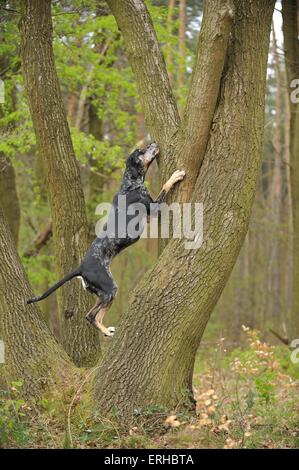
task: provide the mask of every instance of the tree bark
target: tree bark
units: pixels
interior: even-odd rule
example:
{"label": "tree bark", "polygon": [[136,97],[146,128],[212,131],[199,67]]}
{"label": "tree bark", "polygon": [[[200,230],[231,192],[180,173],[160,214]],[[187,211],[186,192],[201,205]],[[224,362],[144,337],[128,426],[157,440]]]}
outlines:
{"label": "tree bark", "polygon": [[179,60],[178,81],[179,91],[181,95],[181,91],[185,84],[185,80],[186,66],[185,67],[186,55],[186,0],[179,0]]}
{"label": "tree bark", "polygon": [[[40,155],[44,159],[49,189],[49,195],[53,224],[53,231],[55,246],[55,255],[57,275],[61,277],[78,266],[82,259],[88,245],[88,228],[83,191],[78,167],[74,152],[56,71],[52,46],[52,31],[51,4],[50,0],[41,1],[35,0],[21,0],[21,52],[24,77],[33,124]],[[94,364],[98,358],[100,350],[98,333],[87,324],[84,315],[90,307],[92,299],[82,288],[78,281],[72,281],[58,291],[58,300],[62,331],[62,341],[67,352],[77,365]]]}
{"label": "tree bark", "polygon": [[[174,239],[169,242],[155,266],[146,274],[132,294],[127,313],[123,318],[109,350],[104,357],[95,382],[95,393],[100,411],[108,414],[113,408],[125,419],[132,417],[133,411],[151,404],[159,404],[169,408],[194,408],[192,389],[192,374],[196,352],[209,317],[227,281],[238,254],[246,233],[259,170],[262,145],[266,69],[270,30],[274,1],[264,0],[255,1],[239,0],[235,2],[236,20],[226,59],[226,68],[219,93],[216,86],[217,104],[209,139],[192,197],[192,202],[202,202],[204,206],[204,242],[198,250],[186,250],[183,240]],[[176,162],[180,156],[181,142],[177,142],[174,154]],[[199,121],[191,126],[199,132]],[[215,7],[214,25],[219,12]]]}
{"label": "tree bark", "polygon": [[290,149],[290,163],[291,169],[290,173],[292,204],[293,240],[293,273],[292,306],[291,331],[295,338],[299,335],[299,104],[291,101],[291,93],[295,90],[291,86],[293,80],[299,78],[299,49],[297,11],[297,4],[296,0],[282,0],[282,6],[284,45],[286,66],[287,86],[289,96],[290,110],[290,137],[289,141]]}
{"label": "tree bark", "polygon": [[270,256],[269,271],[269,279],[272,304],[270,310],[274,315],[276,322],[280,319],[282,303],[282,281],[283,265],[280,264],[282,247],[281,238],[279,235],[279,230],[281,226],[282,218],[282,204],[283,200],[282,185],[282,147],[281,143],[282,137],[281,126],[282,106],[281,73],[280,60],[278,52],[277,45],[274,22],[272,22],[273,46],[273,52],[275,76],[275,117],[273,142],[274,152],[274,160],[271,185],[270,188],[270,204],[273,223],[274,221],[274,237]]}
{"label": "tree bark", "polygon": [[[173,64],[173,60],[172,45],[170,41],[167,45],[166,52],[166,61],[169,78],[170,84],[172,88],[174,84],[173,68],[174,70]],[[168,5],[167,26],[167,30],[169,38],[171,38],[173,26],[173,17],[176,0],[169,0]]]}
{"label": "tree bark", "polygon": [[8,222],[14,241],[17,247],[18,243],[20,222],[20,209],[18,196],[16,186],[16,180],[15,171],[13,166],[9,158],[4,155],[5,154],[0,153],[0,206],[3,210],[7,218]]}
{"label": "tree bark", "polygon": [[58,344],[42,319],[40,311],[36,305],[26,305],[24,299],[32,296],[32,291],[21,263],[6,219],[2,210],[0,208],[0,339],[4,341],[5,351],[5,364],[0,364],[0,375],[8,380],[22,379],[24,383],[23,391],[26,396],[38,398],[49,389],[53,389],[64,381],[68,379],[74,370],[66,354]]}

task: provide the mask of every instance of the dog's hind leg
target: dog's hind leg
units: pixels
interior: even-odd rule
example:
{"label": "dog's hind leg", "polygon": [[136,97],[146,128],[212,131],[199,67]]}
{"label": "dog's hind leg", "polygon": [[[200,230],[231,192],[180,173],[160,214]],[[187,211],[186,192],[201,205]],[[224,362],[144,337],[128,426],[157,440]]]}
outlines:
{"label": "dog's hind leg", "polygon": [[94,326],[101,331],[104,335],[110,337],[114,334],[116,328],[112,327],[106,328],[103,324],[103,319],[108,310],[112,304],[115,294],[112,299],[107,303],[107,301],[104,303],[101,295],[101,298],[98,298],[95,304],[92,308],[86,315],[86,319]]}
{"label": "dog's hind leg", "polygon": [[100,266],[96,273],[88,273],[88,278],[89,288],[92,292],[96,294],[99,300],[96,303],[94,307],[90,310],[86,316],[87,320],[94,326],[98,329],[106,336],[113,336],[115,329],[114,327],[106,328],[103,324],[103,320],[104,316],[111,305],[114,298],[115,298],[117,291],[117,287],[115,283],[109,270],[104,266]]}
{"label": "dog's hind leg", "polygon": [[116,295],[117,291],[117,287],[112,278],[111,280],[111,285],[109,291],[103,292],[101,294],[102,303],[99,309],[96,314],[93,324],[97,328],[106,336],[112,337],[116,329],[113,327],[106,328],[103,324],[103,319],[108,310],[111,306]]}
{"label": "dog's hind leg", "polygon": [[95,305],[89,310],[85,317],[91,324],[94,324],[95,318],[101,306],[101,299],[99,298],[97,298]]}
{"label": "dog's hind leg", "polygon": [[109,304],[105,306],[101,306],[96,315],[94,321],[94,325],[106,336],[112,337],[115,331],[115,327],[110,327],[108,328],[103,325],[103,319],[108,310],[112,304],[113,300],[111,300]]}

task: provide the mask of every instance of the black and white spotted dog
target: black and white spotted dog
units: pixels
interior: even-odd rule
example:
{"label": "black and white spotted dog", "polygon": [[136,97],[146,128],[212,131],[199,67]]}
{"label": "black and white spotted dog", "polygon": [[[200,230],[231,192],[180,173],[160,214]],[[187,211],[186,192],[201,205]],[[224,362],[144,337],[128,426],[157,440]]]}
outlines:
{"label": "black and white spotted dog", "polygon": [[[80,266],[72,272],[68,274],[39,297],[35,297],[27,301],[28,304],[43,300],[68,281],[76,277],[81,278],[84,288],[98,297],[94,306],[86,315],[87,320],[107,336],[113,336],[115,327],[106,328],[102,322],[105,314],[115,298],[117,291],[117,287],[113,279],[110,269],[112,259],[123,249],[138,241],[142,232],[142,223],[141,219],[138,233],[132,234],[128,228],[131,221],[136,215],[133,209],[135,204],[143,204],[149,217],[152,213],[154,208],[158,209],[159,204],[163,201],[166,195],[177,182],[183,179],[185,175],[184,171],[176,171],[164,185],[157,199],[153,200],[144,184],[145,175],[150,165],[160,151],[156,143],[152,143],[146,149],[137,149],[128,157],[124,174],[119,192],[114,197],[107,223],[100,234],[94,241],[85,256]],[[120,208],[119,195],[124,197],[125,205]],[[114,229],[107,230],[107,227],[114,227]]]}

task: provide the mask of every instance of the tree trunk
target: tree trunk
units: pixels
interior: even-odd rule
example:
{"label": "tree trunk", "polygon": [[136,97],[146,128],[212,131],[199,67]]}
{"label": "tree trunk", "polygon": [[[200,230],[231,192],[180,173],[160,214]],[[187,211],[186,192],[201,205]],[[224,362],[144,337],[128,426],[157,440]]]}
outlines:
{"label": "tree trunk", "polygon": [[286,186],[287,192],[286,196],[287,204],[287,212],[286,216],[287,220],[288,235],[286,241],[286,250],[287,268],[285,271],[285,278],[284,280],[285,290],[287,294],[287,324],[289,323],[290,313],[292,309],[292,286],[293,278],[292,280],[293,266],[292,267],[293,259],[293,228],[292,205],[291,173],[290,160],[290,108],[289,91],[286,85],[287,79],[286,69],[284,75],[285,76],[284,85],[284,104],[285,114],[284,137],[284,156],[286,167]]}
{"label": "tree trunk", "polygon": [[[93,217],[95,208],[101,200],[104,188],[105,178],[100,174],[96,171],[90,170],[89,175],[89,182],[87,196],[87,204],[89,212],[89,216],[92,215]],[[92,99],[90,99],[88,105],[88,132],[95,137],[98,141],[103,141],[103,122],[98,116],[94,105]],[[96,168],[96,161],[90,157],[89,165]]]}
{"label": "tree trunk", "polygon": [[[35,133],[40,155],[44,159],[49,189],[49,195],[53,224],[57,276],[62,277],[79,265],[88,245],[88,230],[83,191],[77,162],[75,157],[56,71],[52,47],[52,33],[51,4],[50,0],[41,1],[35,0],[21,0],[21,51],[24,77]],[[100,350],[98,332],[88,325],[84,317],[92,302],[91,296],[84,292],[80,283],[75,280],[65,286],[58,291],[58,300],[62,331],[63,344],[67,352],[77,365],[94,364],[98,358]]]}
{"label": "tree trunk", "polygon": [[16,182],[15,171],[10,159],[1,153],[0,154],[0,206],[3,210],[8,222],[14,241],[17,247],[18,242],[20,221],[20,209],[18,196],[16,188]]}
{"label": "tree trunk", "polygon": [[32,296],[32,291],[21,263],[7,222],[2,210],[0,208],[0,339],[4,341],[5,351],[5,364],[0,364],[0,376],[10,380],[22,379],[24,383],[24,394],[30,397],[39,397],[50,388],[54,388],[67,379],[74,369],[66,354],[55,340],[42,318],[37,305],[26,305],[24,299]]}
{"label": "tree trunk", "polygon": [[294,338],[298,337],[299,331],[299,104],[292,101],[291,94],[295,90],[292,86],[292,81],[299,78],[299,49],[297,13],[297,4],[296,0],[283,0],[282,3],[283,28],[286,65],[287,87],[289,96],[290,108],[290,137],[289,142],[290,148],[291,184],[292,206],[293,230],[293,270],[292,311],[291,326],[290,330]]}
{"label": "tree trunk", "polygon": [[182,98],[182,91],[184,87],[185,83],[186,69],[185,63],[186,59],[186,0],[179,0],[179,62],[178,79],[179,93]]}
{"label": "tree trunk", "polygon": [[[274,1],[264,0],[255,1],[239,0],[235,2],[236,20],[227,55],[225,73],[222,78],[220,92],[215,86],[217,104],[209,134],[208,144],[192,196],[192,202],[202,202],[204,206],[204,240],[200,249],[185,249],[184,240],[173,239],[167,245],[155,266],[145,275],[131,296],[127,314],[123,316],[120,326],[97,374],[95,391],[100,411],[108,413],[114,408],[125,418],[131,417],[134,409],[139,409],[151,404],[159,404],[171,408],[193,408],[192,381],[193,368],[196,352],[209,317],[227,281],[238,254],[246,233],[259,170],[262,145],[266,69],[270,30]],[[208,2],[206,24],[214,25],[232,15],[230,7],[226,13],[219,16],[219,3]],[[178,141],[174,149],[174,162],[179,160],[182,142]],[[202,70],[203,82],[193,86],[206,87],[210,74],[209,68],[205,75]],[[228,30],[224,26],[218,34],[226,36]],[[198,121],[189,124],[194,128],[201,125]],[[132,1],[125,4],[137,4],[141,2]],[[171,136],[168,145],[174,145]],[[200,101],[194,105],[201,107]],[[194,120],[198,117],[194,111]]]}
{"label": "tree trunk", "polygon": [[282,307],[282,278],[283,266],[280,262],[282,247],[280,234],[282,218],[282,203],[283,199],[282,186],[282,170],[281,166],[282,160],[282,147],[281,143],[282,137],[281,127],[282,107],[281,72],[280,61],[277,46],[274,21],[272,23],[273,45],[273,51],[276,89],[275,92],[275,118],[273,142],[274,152],[274,160],[271,185],[270,188],[270,203],[272,219],[274,223],[274,235],[271,250],[269,267],[270,269],[269,276],[270,290],[272,302],[271,311],[274,315],[276,323],[280,318]]}
{"label": "tree trunk", "polygon": [[[173,87],[174,83],[174,79],[173,74],[174,70],[173,57],[173,46],[171,42],[171,41],[167,44],[166,53],[166,62],[168,71],[169,79],[171,87]],[[169,0],[168,5],[167,26],[167,32],[170,40],[172,34],[173,26],[173,19],[174,11],[176,0]]]}

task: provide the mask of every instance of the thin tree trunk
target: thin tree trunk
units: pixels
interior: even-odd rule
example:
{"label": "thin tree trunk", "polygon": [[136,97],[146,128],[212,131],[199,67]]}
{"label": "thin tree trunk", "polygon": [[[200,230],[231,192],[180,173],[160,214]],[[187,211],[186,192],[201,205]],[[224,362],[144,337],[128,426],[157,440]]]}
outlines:
{"label": "thin tree trunk", "polygon": [[281,154],[282,150],[281,141],[281,118],[282,114],[281,111],[282,101],[281,78],[281,72],[274,25],[272,22],[273,42],[273,50],[275,74],[276,93],[275,94],[275,122],[273,143],[274,151],[274,162],[272,186],[271,185],[270,195],[272,210],[275,217],[275,222],[279,225],[280,219],[281,189]]}
{"label": "thin tree trunk", "polygon": [[84,84],[82,87],[79,98],[78,105],[77,113],[75,121],[75,126],[78,131],[80,131],[82,127],[84,115],[85,113],[85,108],[87,99],[87,95],[88,89],[93,78],[94,72],[94,68],[93,64],[91,68],[89,71]]}
{"label": "thin tree trunk", "polygon": [[272,303],[271,310],[275,317],[276,321],[279,320],[279,316],[281,311],[281,275],[284,267],[280,264],[280,253],[282,249],[280,239],[281,222],[282,198],[282,184],[281,163],[282,155],[281,134],[282,100],[281,77],[281,71],[279,58],[276,39],[275,28],[274,23],[272,23],[273,45],[273,51],[276,89],[275,96],[275,121],[273,142],[274,152],[274,165],[270,190],[270,201],[271,209],[274,225],[274,231],[273,244],[270,257],[272,261],[271,270],[269,273],[270,286]]}
{"label": "thin tree trunk", "polygon": [[[171,42],[170,41],[167,45],[166,52],[166,61],[167,67],[170,84],[173,88],[174,83],[173,68],[174,70],[173,57],[173,52],[172,54],[173,48]],[[176,0],[169,0],[168,6],[167,25],[167,30],[169,38],[171,37],[173,29],[173,17]]]}
{"label": "thin tree trunk", "polygon": [[67,117],[71,125],[71,126],[75,127],[75,123],[77,114],[78,102],[78,98],[76,94],[75,93],[71,93],[67,95],[66,103]]}
{"label": "thin tree trunk", "polygon": [[179,0],[179,63],[178,78],[178,82],[180,97],[182,97],[182,90],[185,84],[185,78],[186,44],[186,0]]}
{"label": "thin tree trunk", "polygon": [[[286,169],[286,176],[287,198],[287,218],[288,236],[286,241],[287,247],[287,251],[286,256],[288,269],[285,272],[285,289],[287,293],[287,307],[288,319],[289,321],[289,313],[292,309],[292,288],[293,256],[292,258],[293,250],[293,230],[292,203],[292,197],[290,169],[290,102],[289,98],[288,89],[285,84],[284,102],[285,112],[284,139],[284,150]],[[287,80],[287,76],[285,71],[285,83]],[[290,322],[287,320],[287,324]]]}
{"label": "thin tree trunk", "polygon": [[[51,4],[50,0],[41,1],[35,0],[21,0],[21,50],[24,78],[37,142],[40,154],[44,159],[49,189],[49,195],[53,224],[53,232],[55,244],[55,255],[57,275],[61,277],[79,265],[88,245],[88,227],[85,210],[84,196],[77,163],[75,157],[56,71],[52,47],[52,33]],[[58,300],[62,332],[62,341],[67,352],[77,365],[93,364],[98,360],[100,350],[98,333],[86,323],[84,315],[90,307],[92,301],[91,296],[85,293],[78,281],[75,280],[62,288],[58,293]]]}
{"label": "thin tree trunk", "polygon": [[292,306],[291,331],[295,338],[299,333],[299,104],[292,101],[291,94],[294,90],[291,86],[293,80],[299,78],[299,49],[297,11],[297,4],[296,0],[282,0],[283,31],[284,37],[284,45],[286,65],[287,87],[289,93],[290,113],[290,154],[291,176],[292,209],[293,225],[293,275]]}
{"label": "thin tree trunk", "polygon": [[[95,393],[101,412],[108,413],[113,409],[122,417],[131,417],[134,410],[139,410],[150,404],[159,404],[171,408],[194,408],[192,392],[192,374],[196,352],[209,317],[227,281],[238,254],[246,233],[259,170],[262,145],[266,69],[270,30],[274,1],[264,0],[253,2],[239,0],[235,2],[236,8],[236,22],[227,57],[226,71],[219,94],[217,85],[218,104],[215,111],[212,130],[192,197],[193,202],[204,202],[204,241],[199,249],[192,250],[185,249],[184,240],[171,240],[165,248],[156,265],[146,274],[132,294],[126,315],[124,315],[111,347],[104,358],[95,380]],[[207,25],[219,21],[218,2],[213,2],[215,9],[209,9],[209,15],[213,15],[214,21],[207,17]],[[180,141],[174,151],[175,162],[179,159]],[[208,71],[203,79],[211,77]],[[207,86],[205,80],[200,86]]]}

